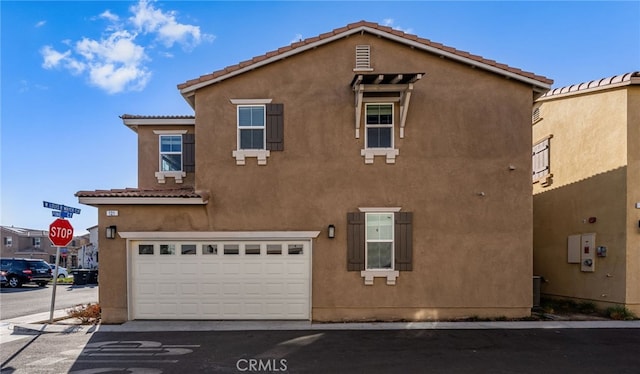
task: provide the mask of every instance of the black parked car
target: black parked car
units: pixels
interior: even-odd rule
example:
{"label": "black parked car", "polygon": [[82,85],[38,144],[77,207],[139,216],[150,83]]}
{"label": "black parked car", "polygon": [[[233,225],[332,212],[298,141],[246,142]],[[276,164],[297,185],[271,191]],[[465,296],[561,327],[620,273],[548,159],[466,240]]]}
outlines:
{"label": "black parked car", "polygon": [[2,258],[0,261],[0,271],[4,272],[7,279],[7,285],[13,288],[20,287],[24,284],[29,283],[35,283],[42,287],[46,286],[47,283],[53,279],[51,269],[48,264],[43,260],[35,259],[13,258]]}

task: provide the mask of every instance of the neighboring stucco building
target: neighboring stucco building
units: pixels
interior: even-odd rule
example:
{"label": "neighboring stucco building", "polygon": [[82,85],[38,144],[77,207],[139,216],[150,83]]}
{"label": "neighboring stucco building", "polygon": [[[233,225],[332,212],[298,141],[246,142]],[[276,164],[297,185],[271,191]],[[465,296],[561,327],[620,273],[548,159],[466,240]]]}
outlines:
{"label": "neighboring stucco building", "polygon": [[[52,244],[48,236],[50,231],[16,227],[12,226],[0,226],[0,236],[2,239],[2,245],[0,248],[0,255],[4,258],[12,257],[17,258],[26,258],[41,259],[50,263],[55,263],[56,249]],[[77,248],[83,245],[85,238],[81,236],[73,237],[72,242],[66,247],[61,248],[60,255],[59,264],[64,267],[75,267],[77,263]]]}
{"label": "neighboring stucco building", "polygon": [[0,235],[2,238],[2,247],[0,247],[0,255],[5,258],[10,257],[19,257],[41,259],[51,263],[55,262],[56,247],[53,247],[48,237],[48,231],[16,227],[12,226],[0,226]]}
{"label": "neighboring stucco building", "polygon": [[537,100],[534,106],[533,142],[534,210],[534,273],[543,277],[542,294],[593,302],[602,307],[621,305],[640,314],[640,71],[552,90]]}
{"label": "neighboring stucco building", "polygon": [[[531,138],[530,117],[533,100],[549,90],[552,80],[373,23],[357,22],[178,85],[196,115],[176,116],[122,115],[122,121],[138,135],[138,187],[76,193],[81,203],[99,207],[100,257],[100,300],[103,322],[111,323],[135,319],[311,319],[317,321],[368,320],[426,320],[465,317],[528,316],[532,305],[532,249]],[[105,239],[107,229],[117,231],[116,239]]]}

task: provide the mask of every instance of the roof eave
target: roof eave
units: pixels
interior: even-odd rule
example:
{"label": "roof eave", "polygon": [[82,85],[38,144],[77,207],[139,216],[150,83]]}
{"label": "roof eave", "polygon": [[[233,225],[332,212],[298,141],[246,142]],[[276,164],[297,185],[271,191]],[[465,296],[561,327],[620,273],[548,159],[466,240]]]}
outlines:
{"label": "roof eave", "polygon": [[161,126],[176,126],[191,125],[195,125],[195,118],[155,118],[151,117],[147,118],[135,118],[127,117],[124,115],[120,117],[125,125],[133,131],[137,133],[138,129],[138,126],[144,125]]}
{"label": "roof eave", "polygon": [[117,197],[78,197],[79,203],[91,206],[110,205],[206,205],[209,201],[201,197],[123,197],[119,196]]}

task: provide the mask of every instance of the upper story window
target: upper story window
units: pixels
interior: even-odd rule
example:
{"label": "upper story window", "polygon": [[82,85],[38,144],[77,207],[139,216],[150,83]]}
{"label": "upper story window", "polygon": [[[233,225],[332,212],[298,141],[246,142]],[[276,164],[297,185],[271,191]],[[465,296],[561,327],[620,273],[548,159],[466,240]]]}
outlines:
{"label": "upper story window", "polygon": [[393,104],[366,104],[366,147],[378,149],[381,148],[393,148]]}
{"label": "upper story window", "polygon": [[35,248],[39,248],[41,245],[41,238],[39,237],[36,237],[32,238],[32,244]]}
{"label": "upper story window", "polygon": [[194,134],[187,134],[187,130],[156,130],[153,132],[159,136],[159,171],[155,173],[159,183],[165,183],[167,177],[175,178],[175,183],[182,183],[182,178],[186,176],[186,171],[194,171],[195,163],[194,151],[195,141]]}
{"label": "upper story window", "polygon": [[4,236],[4,241],[3,241],[5,246],[9,247],[12,246],[12,237],[10,236],[6,236],[5,238]]}
{"label": "upper story window", "polygon": [[236,123],[237,131],[237,148],[232,153],[237,165],[245,165],[247,157],[253,157],[257,158],[258,165],[266,165],[269,156],[271,151],[284,151],[284,104],[272,104],[270,99],[231,99],[231,103],[237,105],[237,119]]}
{"label": "upper story window", "polygon": [[160,171],[182,171],[182,135],[160,135]]}
{"label": "upper story window", "polygon": [[391,74],[357,73],[352,80],[351,84],[355,97],[355,137],[360,138],[361,122],[364,122],[365,131],[365,142],[361,154],[364,158],[365,164],[373,164],[376,156],[384,156],[386,164],[394,164],[400,151],[396,147],[394,136],[396,126],[400,139],[404,138],[410,101],[415,82],[419,81],[424,73],[395,73]]}
{"label": "upper story window", "polygon": [[240,105],[237,110],[238,144],[238,150],[265,150],[265,124],[266,122],[265,105],[254,105],[248,106]]}

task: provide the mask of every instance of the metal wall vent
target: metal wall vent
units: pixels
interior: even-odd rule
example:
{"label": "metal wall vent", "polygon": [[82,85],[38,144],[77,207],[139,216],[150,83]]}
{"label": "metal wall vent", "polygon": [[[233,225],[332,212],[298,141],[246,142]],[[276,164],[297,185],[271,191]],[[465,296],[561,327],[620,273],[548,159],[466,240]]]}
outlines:
{"label": "metal wall vent", "polygon": [[370,55],[370,45],[356,45],[356,59],[355,70],[372,70],[371,66]]}
{"label": "metal wall vent", "polygon": [[539,108],[535,108],[533,111],[532,116],[532,123],[535,123],[541,119],[540,116],[540,110]]}

